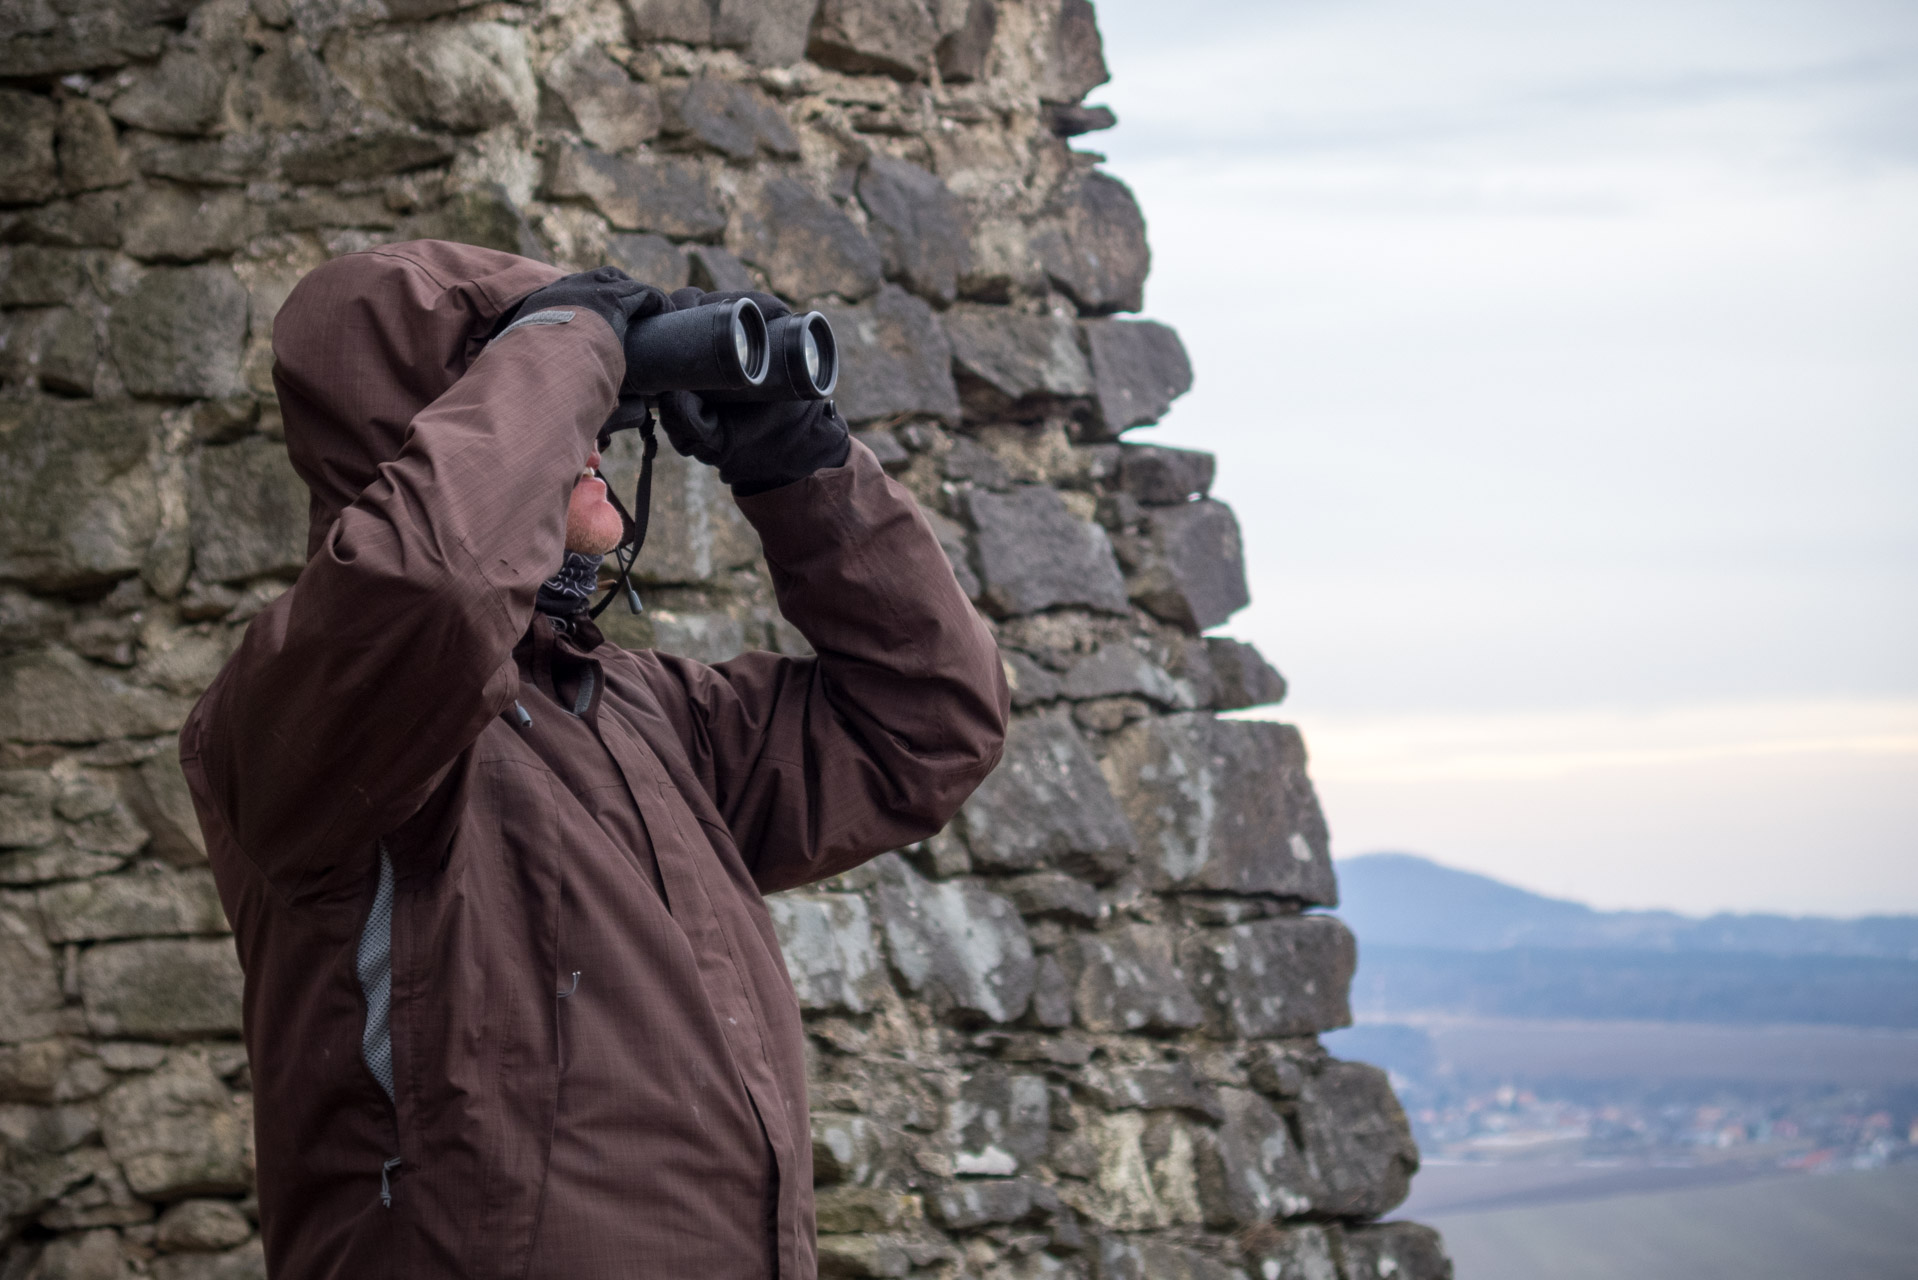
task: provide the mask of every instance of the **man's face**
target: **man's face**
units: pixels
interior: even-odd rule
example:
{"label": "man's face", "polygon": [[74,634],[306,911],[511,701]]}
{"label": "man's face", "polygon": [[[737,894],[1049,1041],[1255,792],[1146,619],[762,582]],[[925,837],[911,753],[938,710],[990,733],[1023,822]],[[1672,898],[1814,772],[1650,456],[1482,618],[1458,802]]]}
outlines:
{"label": "man's face", "polygon": [[607,499],[606,485],[595,473],[601,462],[600,454],[595,450],[589,457],[571,493],[568,508],[566,542],[566,550],[592,555],[606,555],[616,548],[624,532],[620,515]]}

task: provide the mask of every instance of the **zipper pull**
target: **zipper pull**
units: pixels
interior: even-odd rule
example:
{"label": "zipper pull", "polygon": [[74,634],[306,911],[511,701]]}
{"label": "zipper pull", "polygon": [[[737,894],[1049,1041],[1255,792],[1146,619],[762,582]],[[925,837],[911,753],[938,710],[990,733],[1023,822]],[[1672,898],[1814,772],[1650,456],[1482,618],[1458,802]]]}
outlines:
{"label": "zipper pull", "polygon": [[390,1172],[401,1164],[401,1157],[393,1157],[383,1162],[380,1175],[381,1184],[380,1197],[380,1202],[383,1208],[391,1209],[393,1200],[390,1183]]}

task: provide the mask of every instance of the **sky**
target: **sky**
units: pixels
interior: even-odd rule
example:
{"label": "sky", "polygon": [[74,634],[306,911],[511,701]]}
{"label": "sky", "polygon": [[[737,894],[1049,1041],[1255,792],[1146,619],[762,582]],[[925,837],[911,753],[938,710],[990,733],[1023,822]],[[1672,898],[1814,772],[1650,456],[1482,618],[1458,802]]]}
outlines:
{"label": "sky", "polygon": [[1164,422],[1128,438],[1211,450],[1244,532],[1253,604],[1220,631],[1254,641],[1292,682],[1281,714],[1304,728],[1338,856],[1401,849],[1599,906],[1842,914],[1918,911],[1918,7],[1905,0],[1185,0],[1097,0],[1112,82],[1089,97],[1116,110],[1119,127],[1083,139],[1140,198],[1154,255],[1145,313],[1180,330],[1198,382]]}

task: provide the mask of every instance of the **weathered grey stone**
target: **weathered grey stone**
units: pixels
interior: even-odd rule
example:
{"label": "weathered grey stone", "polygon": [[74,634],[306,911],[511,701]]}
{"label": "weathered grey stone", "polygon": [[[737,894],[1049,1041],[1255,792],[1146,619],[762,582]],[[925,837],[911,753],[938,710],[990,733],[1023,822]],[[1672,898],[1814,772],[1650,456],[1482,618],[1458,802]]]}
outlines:
{"label": "weathered grey stone", "polygon": [[257,1238],[223,1253],[179,1254],[165,1255],[155,1259],[150,1268],[152,1280],[268,1280],[263,1242]]}
{"label": "weathered grey stone", "polygon": [[1431,1228],[1408,1222],[1394,1222],[1349,1228],[1343,1233],[1347,1280],[1451,1280],[1454,1274],[1452,1262],[1446,1255],[1439,1234]]}
{"label": "weathered grey stone", "polygon": [[[1022,653],[1010,650],[1002,650],[1001,656],[1015,710],[1021,709],[1053,700],[1061,694],[1060,682],[1057,676]],[[979,594],[976,588],[967,594],[974,597]]]}
{"label": "weathered grey stone", "polygon": [[897,1239],[883,1235],[830,1235],[819,1238],[817,1246],[818,1273],[822,1277],[903,1277],[909,1274],[913,1265],[910,1255]]}
{"label": "weathered grey stone", "polygon": [[252,1234],[252,1227],[236,1203],[227,1200],[189,1199],[171,1206],[156,1223],[155,1244],[164,1252],[203,1252],[224,1250],[245,1242]]}
{"label": "weathered grey stone", "polygon": [[248,73],[244,91],[245,111],[253,127],[265,131],[314,130],[324,128],[336,110],[343,89],[298,32],[281,35],[263,32],[257,36],[263,46]]}
{"label": "weathered grey stone", "polygon": [[410,31],[349,36],[328,46],[326,63],[362,100],[425,126],[457,132],[475,132],[508,123],[532,124],[537,110],[537,91],[522,29],[493,21],[427,26]]}
{"label": "weathered grey stone", "polygon": [[1208,1224],[1218,1227],[1244,1227],[1282,1217],[1298,1216],[1312,1208],[1318,1187],[1305,1155],[1294,1145],[1284,1119],[1258,1093],[1226,1087],[1217,1093],[1225,1118],[1213,1139],[1200,1145],[1198,1164],[1200,1190]]}
{"label": "weathered grey stone", "polygon": [[546,261],[546,252],[525,216],[502,184],[488,181],[454,191],[440,205],[402,224],[407,237],[444,239],[513,253]]}
{"label": "weathered grey stone", "polygon": [[1057,407],[1057,401],[1087,395],[1092,389],[1090,370],[1078,346],[1072,321],[1048,315],[1024,315],[997,308],[962,305],[947,313],[944,323],[952,345],[957,382],[968,416],[984,421],[1031,418]]}
{"label": "weathered grey stone", "polygon": [[936,1186],[928,1198],[927,1208],[930,1216],[949,1230],[972,1230],[992,1224],[1018,1222],[1031,1214],[1033,1207],[1033,1187],[1025,1178],[954,1182]]}
{"label": "weathered grey stone", "polygon": [[1138,311],[1143,305],[1143,284],[1150,262],[1142,215],[1129,189],[1115,178],[1093,171],[1070,185],[1049,207],[1046,228],[1035,237],[1034,245],[1047,276],[1087,315],[1102,315],[1117,311]]}
{"label": "weathered grey stone", "polygon": [[88,192],[19,211],[6,237],[17,243],[73,248],[117,248],[121,240],[121,226],[133,194],[125,190]]}
{"label": "weathered grey stone", "polygon": [[815,1181],[821,1185],[846,1184],[866,1185],[880,1172],[885,1153],[884,1137],[879,1127],[866,1117],[848,1114],[814,1112],[810,1118],[810,1125]]}
{"label": "weathered grey stone", "polygon": [[153,1199],[242,1193],[250,1189],[252,1178],[251,1108],[246,1099],[233,1097],[215,1074],[203,1052],[175,1052],[158,1071],[129,1079],[108,1094],[102,1106],[102,1128],[108,1150],[124,1171],[134,1192]]}
{"label": "weathered grey stone", "polygon": [[868,231],[880,251],[885,274],[924,297],[945,305],[956,299],[958,278],[969,268],[969,238],[964,207],[938,176],[916,165],[876,152],[866,163],[858,179],[857,194],[869,217]]}
{"label": "weathered grey stone", "polygon": [[90,275],[100,255],[89,252],[20,244],[6,250],[0,260],[0,307],[25,307],[64,305],[77,301],[87,289]]}
{"label": "weathered grey stone", "polygon": [[618,601],[597,620],[608,639],[628,649],[651,649],[711,665],[736,657],[748,649],[744,625],[738,618],[726,613],[702,611],[682,611],[651,607],[635,617],[624,602]]}
{"label": "weathered grey stone", "polygon": [[40,770],[0,770],[0,849],[38,848],[53,843],[61,831],[52,812],[57,784],[52,776]]}
{"label": "weathered grey stone", "polygon": [[886,285],[871,302],[857,307],[826,303],[819,306],[833,324],[843,366],[836,400],[842,413],[854,424],[901,416],[923,415],[956,425],[962,413],[952,375],[950,344],[929,305],[896,285]]}
{"label": "weathered grey stone", "polygon": [[105,943],[88,948],[81,956],[80,985],[89,1025],[95,1035],[170,1040],[239,1034],[243,979],[233,944],[229,939],[170,939]]}
{"label": "weathered grey stone", "polygon": [[210,873],[204,870],[173,871],[155,869],[56,885],[40,890],[39,903],[49,940],[60,943],[227,932],[226,920]]}
{"label": "weathered grey stone", "polygon": [[[1201,451],[1129,444],[1120,447],[1119,478],[1121,487],[1143,505],[1178,505],[1206,495],[1214,478],[1216,463],[1214,455]],[[1128,323],[1115,321],[1102,324]]]}
{"label": "weathered grey stone", "polygon": [[1031,613],[1063,605],[1081,605],[1107,613],[1126,613],[1125,589],[1106,531],[1071,514],[1055,489],[1041,486],[1021,486],[1006,494],[976,491],[967,496],[968,509],[975,531],[985,604],[1001,616]]}
{"label": "weathered grey stone", "polygon": [[883,281],[879,250],[839,207],[792,177],[773,177],[742,197],[730,241],[738,246],[741,257],[765,271],[775,293],[792,298],[817,298],[832,295],[854,303],[875,293]]}
{"label": "weathered grey stone", "polygon": [[1061,138],[1071,138],[1116,127],[1117,116],[1109,107],[1101,106],[1090,107],[1078,104],[1055,104],[1047,104],[1045,117],[1049,131]]}
{"label": "weathered grey stone", "polygon": [[57,194],[60,186],[54,139],[59,112],[51,100],[40,95],[0,89],[0,153],[8,157],[4,168],[0,168],[0,204],[30,203],[45,200]]}
{"label": "weathered grey stone", "polygon": [[1099,1240],[1097,1280],[1247,1280],[1246,1273],[1171,1242],[1147,1237],[1135,1239],[1108,1234]]}
{"label": "weathered grey stone", "polygon": [[1136,722],[1110,740],[1102,768],[1132,826],[1146,880],[1154,886],[1282,895],[1318,906],[1337,901],[1326,827],[1307,774],[1304,744],[1296,728],[1267,721],[1228,721],[1200,712]]}
{"label": "weathered grey stone", "polygon": [[978,79],[985,74],[998,22],[997,0],[967,0],[960,25],[942,37],[936,49],[936,61],[943,80],[949,83],[963,83]]}
{"label": "weathered grey stone", "polygon": [[204,840],[183,771],[175,752],[166,751],[144,762],[128,775],[127,800],[142,826],[151,834],[154,852],[176,866],[191,866],[204,862],[206,857]]}
{"label": "weathered grey stone", "polygon": [[1351,1024],[1347,990],[1357,961],[1354,938],[1339,920],[1325,915],[1267,919],[1227,928],[1202,931],[1183,942],[1180,955],[1205,1005],[1208,1024],[1219,1039],[1242,1039],[1313,1034]]}
{"label": "weathered grey stone", "polygon": [[551,62],[541,78],[566,107],[583,138],[606,152],[629,150],[659,134],[663,116],[656,88],[637,82],[595,42],[583,38]]}
{"label": "weathered grey stone", "polygon": [[1013,483],[1005,461],[997,454],[970,436],[961,435],[953,438],[950,449],[941,460],[941,471],[947,479],[966,482],[984,488],[1002,490],[1011,488]]}
{"label": "weathered grey stone", "polygon": [[918,1223],[924,1217],[921,1197],[883,1189],[851,1186],[836,1186],[821,1189],[815,1196],[817,1230],[824,1235],[892,1231]]}
{"label": "weathered grey stone", "polygon": [[1280,1231],[1249,1233],[1245,1240],[1245,1253],[1255,1275],[1280,1277],[1284,1280],[1347,1280],[1339,1267],[1334,1243],[1335,1229],[1311,1225],[1299,1225]]}
{"label": "weathered grey stone", "polygon": [[1302,1085],[1298,1106],[1299,1128],[1320,1185],[1312,1206],[1319,1213],[1339,1217],[1373,1218],[1395,1209],[1408,1195],[1411,1177],[1419,1168],[1419,1151],[1384,1070],[1361,1063],[1329,1061]]}
{"label": "weathered grey stone", "polygon": [[1062,967],[1055,956],[1046,954],[1039,957],[1030,1013],[1031,1018],[1038,1026],[1051,1029],[1062,1029],[1070,1026],[1072,1019],[1071,987]]}
{"label": "weathered grey stone", "polygon": [[[978,578],[972,567],[969,536],[963,526],[930,508],[922,510],[931,525],[959,585],[969,599],[977,601],[982,589]],[[1014,691],[1015,706],[1030,705],[1030,699],[1021,702],[1016,687]],[[1013,675],[1009,672],[1009,682],[1013,681]]]}
{"label": "weathered grey stone", "polygon": [[727,226],[705,169],[694,158],[670,156],[623,157],[562,145],[551,152],[545,188],[548,197],[586,199],[618,230],[655,232],[674,237],[705,238],[717,235]]}
{"label": "weathered grey stone", "polygon": [[209,581],[235,581],[269,574],[294,575],[305,565],[309,518],[309,496],[305,484],[293,470],[282,442],[255,436],[231,445],[201,449],[189,464],[190,532],[194,563],[200,577]]}
{"label": "weathered grey stone", "polygon": [[59,162],[62,187],[69,193],[123,185],[132,180],[135,172],[119,146],[114,124],[105,107],[89,99],[76,96],[67,98],[60,104],[56,133],[56,152]]}
{"label": "weathered grey stone", "polygon": [[604,256],[606,263],[619,267],[636,280],[654,285],[670,293],[687,285],[691,277],[689,253],[658,234],[616,234],[608,236]]}
{"label": "weathered grey stone", "polygon": [[747,267],[730,251],[714,246],[696,246],[690,250],[690,284],[708,292],[741,292],[756,289],[756,283]]}
{"label": "weathered grey stone", "polygon": [[55,1239],[48,1244],[28,1275],[34,1280],[130,1280],[134,1273],[118,1232],[108,1229],[99,1229]]}
{"label": "weathered grey stone", "polygon": [[1083,1069],[1077,1084],[1078,1090],[1104,1110],[1180,1110],[1195,1113],[1215,1122],[1224,1119],[1224,1112],[1213,1093],[1202,1088],[1189,1063],[1182,1059],[1173,1062],[1126,1066],[1089,1066]]}
{"label": "weathered grey stone", "polygon": [[806,51],[809,58],[823,65],[848,72],[879,72],[910,80],[921,78],[930,67],[932,54],[942,34],[932,7],[923,0],[822,0]]}
{"label": "weathered grey stone", "polygon": [[1053,103],[1074,103],[1110,78],[1103,56],[1101,39],[1092,0],[1057,0],[1056,5],[1050,5],[1047,56],[1043,62],[1039,90],[1042,100]]}
{"label": "weathered grey stone", "polygon": [[1161,926],[1135,924],[1094,935],[1074,935],[1060,953],[1061,961],[1073,986],[1075,1011],[1081,1026],[1097,1032],[1174,1031],[1198,1027],[1205,1017],[1175,957],[1171,931]]}
{"label": "weathered grey stone", "polygon": [[1204,642],[1213,682],[1212,706],[1219,710],[1231,710],[1275,704],[1284,700],[1287,692],[1286,680],[1250,644],[1222,637],[1210,637]]}
{"label": "weathered grey stone", "polygon": [[[143,175],[199,186],[245,186],[273,169],[271,139],[254,134],[228,134],[213,138],[185,138],[129,131],[126,141],[130,161]],[[273,217],[284,211],[266,208],[266,226],[274,227]]]}
{"label": "weathered grey stone", "polygon": [[1050,1109],[1048,1086],[1041,1076],[985,1068],[970,1075],[960,1088],[960,1096],[948,1107],[947,1140],[953,1156],[953,1170],[960,1175],[1008,1176],[1042,1159],[1049,1143]]}
{"label": "weathered grey stone", "polygon": [[134,395],[185,398],[221,398],[239,394],[247,389],[239,364],[247,326],[249,297],[230,267],[219,265],[151,270],[114,308],[109,324],[110,347],[123,381]]}
{"label": "weathered grey stone", "polygon": [[189,700],[134,685],[115,672],[90,664],[65,650],[44,650],[15,654],[0,660],[0,741],[84,743],[131,736],[149,736],[178,729],[190,707]]}
{"label": "weathered grey stone", "polygon": [[1294,1048],[1270,1043],[1249,1045],[1245,1058],[1248,1079],[1253,1088],[1270,1096],[1288,1100],[1296,1099],[1303,1091],[1309,1070],[1323,1054],[1312,1041],[1314,1048],[1302,1054]]}
{"label": "weathered grey stone", "polygon": [[1050,866],[1108,879],[1125,865],[1133,845],[1131,831],[1096,762],[1065,715],[1055,712],[1012,723],[1000,763],[960,810],[965,837],[974,864],[1002,870],[1029,870]]}
{"label": "weathered grey stone", "polygon": [[866,900],[859,895],[786,893],[769,896],[766,901],[801,1008],[862,1013],[876,1006],[887,986],[886,968],[875,939]]}
{"label": "weathered grey stone", "polygon": [[897,472],[910,464],[912,456],[899,441],[892,431],[881,428],[866,430],[854,433],[854,439],[871,450],[882,467],[890,472]]}
{"label": "weathered grey stone", "polygon": [[110,581],[137,572],[157,531],[160,514],[158,484],[148,458],[158,430],[159,413],[156,407],[126,403],[74,403],[37,399],[0,406],[0,575],[42,590],[67,590]]}
{"label": "weathered grey stone", "polygon": [[[759,542],[714,468],[683,457],[663,444],[655,458],[652,493],[652,513],[646,543],[633,575],[640,583],[704,584],[726,570],[754,562],[759,556]],[[602,472],[611,488],[630,506],[641,463],[641,442],[637,432],[623,432],[615,436],[602,456]],[[607,617],[626,608],[620,603],[601,617]]]}
{"label": "weathered grey stone", "polygon": [[784,157],[798,157],[799,143],[779,106],[760,89],[721,78],[702,75],[667,96],[665,101],[664,130],[740,160],[750,160],[761,152]]}
{"label": "weathered grey stone", "polygon": [[7,39],[0,41],[0,77],[42,77],[121,66],[131,60],[157,58],[167,41],[167,29],[154,24],[183,17],[191,6],[183,0],[163,0],[159,4],[35,6],[27,10],[33,21],[9,26]]}
{"label": "weathered grey stone", "polygon": [[52,321],[45,330],[39,355],[38,378],[42,389],[65,395],[93,396],[102,357],[92,316],[66,308],[54,311]]}
{"label": "weathered grey stone", "polygon": [[898,858],[889,856],[878,868],[877,904],[893,966],[914,993],[926,999],[936,1015],[1011,1023],[1025,1011],[1032,992],[1035,962],[1027,932],[1016,910],[1002,898],[977,885],[959,881],[934,883],[924,879]]}
{"label": "weathered grey stone", "polygon": [[782,66],[796,61],[804,54],[808,30],[819,0],[626,0],[625,7],[638,40],[669,40],[690,45],[714,45],[739,48],[749,62],[761,66]]}
{"label": "weathered grey stone", "polygon": [[108,108],[113,117],[130,126],[158,133],[192,135],[212,132],[225,116],[226,79],[222,71],[200,52],[175,47],[167,52],[156,65],[134,74],[130,86],[115,96]]}
{"label": "weathered grey stone", "polygon": [[1249,602],[1239,529],[1232,511],[1222,503],[1205,500],[1148,510],[1147,541],[1143,562],[1131,583],[1132,597],[1156,616],[1197,633],[1221,624]]}
{"label": "weathered grey stone", "polygon": [[287,178],[297,183],[326,184],[352,179],[397,174],[443,163],[453,157],[455,149],[450,141],[410,129],[383,125],[351,129],[339,135],[295,138],[282,156],[281,165]]}
{"label": "weathered grey stone", "polygon": [[[1097,424],[1105,436],[1114,438],[1129,428],[1158,422],[1178,397],[1191,389],[1193,377],[1189,359],[1175,330],[1154,321],[1106,319],[1081,322],[1099,410]],[[1144,501],[1175,501],[1179,498],[1140,499]],[[1209,484],[1211,470],[1207,469],[1204,481]]]}
{"label": "weathered grey stone", "polygon": [[1072,667],[1061,682],[1061,691],[1066,698],[1091,699],[1127,696],[1141,697],[1168,708],[1189,709],[1196,705],[1195,693],[1188,682],[1177,680],[1129,644],[1117,642],[1104,645]]}
{"label": "weathered grey stone", "polygon": [[191,262],[233,253],[246,242],[257,219],[253,208],[240,190],[183,188],[168,184],[150,187],[133,206],[125,228],[124,247],[128,254],[144,261]]}
{"label": "weathered grey stone", "polygon": [[59,1011],[63,1002],[55,957],[39,926],[33,897],[27,894],[0,892],[0,971],[6,974],[6,982],[0,982],[0,1043],[15,1043],[42,1039],[59,1029]]}
{"label": "weathered grey stone", "polygon": [[1104,915],[1103,907],[1097,891],[1090,885],[1073,877],[1055,872],[1040,872],[1013,878],[1005,882],[1002,889],[1022,915],[1028,917],[1051,917],[1095,923]]}

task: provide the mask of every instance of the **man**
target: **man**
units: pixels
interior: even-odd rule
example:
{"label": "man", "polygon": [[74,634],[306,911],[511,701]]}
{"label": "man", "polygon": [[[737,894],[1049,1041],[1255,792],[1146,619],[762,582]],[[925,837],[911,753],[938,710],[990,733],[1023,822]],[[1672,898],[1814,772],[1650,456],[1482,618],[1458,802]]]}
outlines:
{"label": "man", "polygon": [[688,397],[674,404],[674,443],[716,464],[761,538],[781,607],[819,654],[807,660],[754,652],[715,667],[606,644],[581,609],[615,523],[588,465],[623,381],[625,327],[670,301],[611,272],[567,277],[537,262],[465,246],[419,241],[338,258],[305,277],[277,316],[274,370],[292,461],[311,489],[309,561],[297,583],[260,615],[183,730],[181,752],[246,974],[245,1027],[255,1097],[261,1227],[275,1280],[684,1277],[708,1280],[815,1275],[809,1135],[800,1014],[761,895],[831,875],[937,830],[997,761],[1009,707],[998,655],[921,514],[827,404],[712,412]]}

